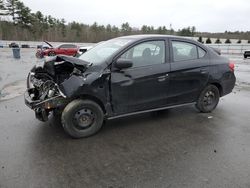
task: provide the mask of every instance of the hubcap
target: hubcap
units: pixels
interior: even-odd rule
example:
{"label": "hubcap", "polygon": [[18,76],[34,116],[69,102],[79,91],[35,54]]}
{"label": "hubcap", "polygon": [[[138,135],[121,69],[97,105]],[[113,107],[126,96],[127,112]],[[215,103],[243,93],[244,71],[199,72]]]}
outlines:
{"label": "hubcap", "polygon": [[215,98],[215,93],[213,91],[209,91],[205,94],[204,99],[203,101],[206,106],[208,106],[214,104],[216,97]]}
{"label": "hubcap", "polygon": [[89,109],[84,108],[86,109],[82,109],[78,111],[77,111],[74,117],[74,119],[78,128],[83,129],[89,128],[93,123],[95,118],[94,115],[94,113]]}

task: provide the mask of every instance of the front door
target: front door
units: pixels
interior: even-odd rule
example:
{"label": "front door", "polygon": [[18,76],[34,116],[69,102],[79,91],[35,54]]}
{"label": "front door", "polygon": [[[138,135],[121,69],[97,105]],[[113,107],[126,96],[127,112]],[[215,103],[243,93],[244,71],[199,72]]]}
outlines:
{"label": "front door", "polygon": [[169,81],[168,74],[170,70],[170,65],[166,60],[166,56],[168,56],[168,50],[166,53],[166,44],[165,40],[158,40],[156,41],[149,41],[143,42],[132,47],[121,56],[120,58],[132,60],[133,64],[131,68],[126,69],[118,70],[113,67],[111,75],[111,86],[112,104],[114,112],[118,115],[132,112],[150,109],[159,107],[167,105],[167,94]]}

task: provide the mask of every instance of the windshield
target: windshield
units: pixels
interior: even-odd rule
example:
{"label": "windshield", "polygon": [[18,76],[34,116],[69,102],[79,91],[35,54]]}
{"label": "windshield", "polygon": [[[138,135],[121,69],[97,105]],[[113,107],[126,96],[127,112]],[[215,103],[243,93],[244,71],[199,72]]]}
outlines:
{"label": "windshield", "polygon": [[87,62],[89,62],[95,64],[99,64],[105,61],[110,57],[116,52],[130,42],[131,42],[131,39],[127,39],[117,38],[119,39],[114,39],[101,43],[94,47],[90,50],[81,55],[79,58]]}

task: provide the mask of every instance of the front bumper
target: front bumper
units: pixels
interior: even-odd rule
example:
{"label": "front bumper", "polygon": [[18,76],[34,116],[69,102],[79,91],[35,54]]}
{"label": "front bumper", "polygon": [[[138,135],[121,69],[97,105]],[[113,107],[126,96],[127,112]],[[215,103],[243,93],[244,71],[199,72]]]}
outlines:
{"label": "front bumper", "polygon": [[48,120],[49,112],[52,111],[52,110],[66,105],[68,101],[60,95],[52,97],[48,99],[42,100],[38,99],[34,99],[35,93],[35,88],[29,88],[31,89],[27,89],[24,95],[25,104],[30,108],[34,110],[35,112],[36,118],[40,120],[41,121],[46,121]]}

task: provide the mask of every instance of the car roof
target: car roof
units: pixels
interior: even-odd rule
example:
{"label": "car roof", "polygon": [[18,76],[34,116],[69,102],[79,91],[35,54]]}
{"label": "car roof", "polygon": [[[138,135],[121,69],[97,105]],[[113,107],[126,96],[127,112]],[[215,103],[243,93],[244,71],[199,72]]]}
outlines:
{"label": "car roof", "polygon": [[209,49],[208,47],[192,38],[192,37],[181,36],[171,35],[154,34],[141,34],[137,35],[130,35],[118,37],[118,38],[123,39],[128,39],[133,40],[133,42],[142,40],[146,39],[144,40],[150,39],[148,40],[155,39],[161,39],[165,38],[165,39],[169,38],[171,39],[178,40],[178,39],[183,41],[190,42],[199,46],[205,49]]}
{"label": "car roof", "polygon": [[175,38],[186,39],[190,39],[190,38],[178,36],[173,35],[169,35],[153,34],[141,34],[139,35],[131,35],[119,37],[119,38],[130,39],[140,39],[155,38]]}

